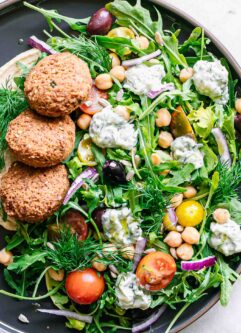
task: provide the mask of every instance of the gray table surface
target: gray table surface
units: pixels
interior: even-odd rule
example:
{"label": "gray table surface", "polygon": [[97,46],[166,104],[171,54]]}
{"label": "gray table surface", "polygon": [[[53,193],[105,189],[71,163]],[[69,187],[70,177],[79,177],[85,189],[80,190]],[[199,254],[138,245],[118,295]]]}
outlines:
{"label": "gray table surface", "polygon": [[[233,55],[240,65],[241,67],[241,0],[169,0],[170,3],[184,10],[195,18],[217,36]],[[225,309],[219,303],[216,305],[206,314],[189,327],[183,330],[182,333],[235,333],[241,333],[241,282],[237,282],[234,287],[230,303]],[[1,4],[5,0],[0,0]]]}

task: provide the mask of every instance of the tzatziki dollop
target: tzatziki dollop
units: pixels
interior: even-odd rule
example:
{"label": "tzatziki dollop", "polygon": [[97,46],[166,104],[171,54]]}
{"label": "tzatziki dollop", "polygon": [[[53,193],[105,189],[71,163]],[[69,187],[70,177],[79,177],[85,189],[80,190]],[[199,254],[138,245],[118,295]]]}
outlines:
{"label": "tzatziki dollop", "polygon": [[115,292],[117,299],[117,305],[123,309],[133,309],[138,308],[144,310],[148,309],[150,306],[152,298],[151,297],[147,292],[142,290],[137,284],[136,274],[129,272],[127,273],[121,273],[118,277],[115,286]]}
{"label": "tzatziki dollop", "polygon": [[163,65],[159,64],[151,66],[147,66],[143,64],[133,66],[126,70],[126,78],[124,84],[124,88],[125,88],[131,91],[137,95],[147,95],[149,91],[154,90],[159,88],[163,77],[165,76],[165,71]]}
{"label": "tzatziki dollop", "polygon": [[140,220],[138,220],[133,217],[130,209],[126,207],[123,207],[119,209],[107,209],[102,217],[102,224],[105,237],[111,242],[120,245],[128,245],[136,243],[137,239],[142,236],[142,230],[140,227]]}
{"label": "tzatziki dollop", "polygon": [[102,148],[120,148],[126,150],[130,150],[136,145],[137,141],[137,133],[134,128],[134,125],[129,123],[116,113],[112,111],[110,107],[107,107],[101,111],[95,114],[92,119],[89,129],[89,134],[93,142],[98,146]]}
{"label": "tzatziki dollop", "polygon": [[228,100],[228,73],[227,69],[223,66],[219,60],[212,62],[200,60],[195,64],[193,68],[194,72],[193,79],[194,84],[198,92],[201,94],[209,97],[218,104],[226,104]]}
{"label": "tzatziki dollop", "polygon": [[197,169],[201,168],[204,164],[204,159],[202,154],[199,149],[199,146],[191,137],[187,136],[182,136],[177,138],[172,142],[171,146],[171,150],[173,159],[185,164],[186,164],[190,163],[194,165],[195,169]]}
{"label": "tzatziki dollop", "polygon": [[210,226],[210,229],[212,233],[209,241],[209,245],[226,256],[228,256],[241,252],[241,230],[238,224],[234,221],[230,219],[225,223],[224,224],[220,224],[212,222]]}

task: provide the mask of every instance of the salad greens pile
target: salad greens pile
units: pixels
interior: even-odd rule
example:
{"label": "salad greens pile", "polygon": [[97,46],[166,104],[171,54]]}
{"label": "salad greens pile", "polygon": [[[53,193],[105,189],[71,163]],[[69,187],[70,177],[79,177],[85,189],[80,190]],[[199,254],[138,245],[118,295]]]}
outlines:
{"label": "salad greens pile", "polygon": [[[212,235],[211,226],[214,222],[213,214],[217,208],[227,209],[234,223],[241,224],[241,204],[238,198],[238,190],[241,179],[241,164],[239,158],[239,145],[234,128],[235,107],[235,87],[237,83],[228,72],[228,103],[220,104],[199,92],[191,77],[183,82],[179,77],[182,70],[192,68],[199,61],[216,62],[216,58],[208,49],[209,40],[201,27],[196,27],[184,42],[179,41],[180,30],[171,27],[169,31],[163,27],[162,16],[156,7],[152,14],[137,1],[134,6],[127,1],[115,0],[106,5],[106,9],[116,18],[111,30],[126,27],[135,37],[109,34],[88,36],[87,25],[90,19],[76,19],[63,16],[53,10],[45,10],[25,2],[26,6],[42,14],[49,25],[50,32],[46,32],[48,45],[57,52],[69,51],[88,63],[93,80],[101,74],[109,73],[112,67],[112,60],[109,54],[114,52],[124,64],[126,60],[144,57],[160,49],[159,56],[142,64],[146,66],[162,65],[165,71],[161,84],[173,84],[173,89],[159,93],[154,99],[144,94],[137,95],[114,77],[112,86],[108,91],[107,108],[126,107],[130,115],[129,121],[134,127],[137,134],[137,145],[128,151],[118,147],[104,149],[90,140],[89,130],[77,129],[75,147],[68,159],[63,162],[67,167],[71,181],[76,180],[87,167],[96,168],[100,179],[85,179],[85,186],[80,187],[60,209],[46,221],[40,224],[25,224],[17,222],[17,231],[11,236],[6,236],[6,250],[14,252],[13,262],[4,269],[3,274],[12,292],[0,290],[0,294],[11,296],[17,299],[37,301],[50,297],[54,305],[61,310],[66,310],[94,317],[91,323],[68,317],[66,326],[86,333],[103,332],[115,332],[120,329],[132,330],[133,312],[121,308],[116,291],[116,277],[121,274],[129,274],[138,262],[155,251],[167,254],[174,261],[176,272],[165,287],[144,291],[151,295],[150,310],[166,304],[176,312],[167,329],[168,333],[183,312],[195,302],[206,295],[211,288],[221,288],[220,298],[222,305],[227,305],[231,294],[232,283],[240,277],[234,270],[240,259],[239,254],[233,252],[228,258],[209,242]],[[98,210],[118,209],[128,206],[134,219],[140,222],[142,237],[147,241],[136,263],[136,255],[127,259],[123,255],[123,246],[117,244],[111,255],[103,255],[108,239],[98,220]],[[70,272],[91,268],[95,260],[106,268],[101,274],[105,282],[105,291],[94,304],[79,306],[68,297],[64,280],[56,281],[48,273],[50,269],[63,272],[66,278]],[[169,146],[164,148],[160,142],[160,129],[156,124],[157,112],[161,109],[167,109],[172,118],[170,125],[163,126],[161,130],[175,137],[191,137],[203,159],[203,165],[197,169],[193,163],[184,162],[174,156],[175,150]],[[24,74],[15,92],[7,87],[0,89],[0,155],[1,167],[7,145],[5,139],[8,123],[28,106],[22,90]],[[178,247],[169,245],[165,238],[170,232],[181,233],[184,227],[195,227],[200,237],[199,242],[188,244],[194,253],[187,259],[178,252]],[[72,210],[79,212],[88,227],[88,233],[82,240],[78,233],[73,233],[63,222],[67,212]],[[127,179],[123,182],[106,182],[105,166],[107,161],[113,161],[124,166]],[[183,265],[186,261],[201,262],[210,256],[215,259],[210,267],[203,266],[198,269],[186,270]],[[181,209],[182,202],[190,206],[193,201],[199,205],[198,212],[193,221],[188,212]],[[135,36],[144,36],[148,41],[148,47],[142,49]],[[85,140],[88,144],[88,157],[84,156],[79,144]],[[67,33],[60,28],[61,21],[65,22],[76,34]],[[189,185],[196,190],[192,197],[184,197]],[[180,206],[174,206],[173,198],[181,198]],[[217,141],[213,129],[218,129],[220,134]],[[47,290],[43,295],[42,286],[44,278]],[[76,120],[79,114],[74,111],[72,119]],[[184,215],[184,225],[178,224]],[[222,64],[227,68],[226,60],[221,60]],[[160,163],[154,162],[154,158],[160,158]],[[141,272],[137,277],[140,281],[143,277]],[[195,224],[201,215],[200,223]],[[2,217],[7,220],[5,212]],[[225,148],[228,153],[224,156]]]}

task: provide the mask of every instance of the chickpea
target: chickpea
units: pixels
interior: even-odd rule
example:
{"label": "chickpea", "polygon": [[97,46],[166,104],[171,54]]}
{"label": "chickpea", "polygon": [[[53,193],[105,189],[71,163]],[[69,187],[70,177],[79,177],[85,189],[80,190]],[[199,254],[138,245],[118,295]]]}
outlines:
{"label": "chickpea", "polygon": [[236,98],[235,107],[235,108],[238,113],[241,113],[241,98],[237,99]]}
{"label": "chickpea", "polygon": [[219,208],[217,209],[213,212],[213,218],[217,223],[222,224],[227,223],[230,218],[230,214],[228,210],[226,209]]}
{"label": "chickpea", "polygon": [[184,243],[178,247],[176,251],[177,256],[181,259],[184,260],[189,260],[193,257],[194,251],[192,245],[185,243]]}
{"label": "chickpea", "polygon": [[117,253],[118,250],[117,250],[116,246],[110,243],[108,244],[104,244],[103,247],[102,251],[103,257],[104,255],[107,259],[111,259],[112,258],[112,254],[115,253]]}
{"label": "chickpea", "polygon": [[122,66],[116,66],[110,70],[110,75],[117,79],[119,82],[123,82],[125,78],[125,68]]}
{"label": "chickpea", "polygon": [[113,84],[113,81],[110,75],[111,74],[100,74],[96,77],[95,82],[95,84],[98,89],[103,90],[107,90],[111,88]]}
{"label": "chickpea", "polygon": [[189,79],[193,76],[194,72],[194,70],[192,68],[188,67],[189,68],[185,68],[180,71],[179,78],[182,83],[186,82]]}
{"label": "chickpea", "polygon": [[169,174],[170,170],[166,169],[167,170],[163,170],[161,173],[160,171],[160,175],[165,176],[167,176]]}
{"label": "chickpea", "polygon": [[186,190],[183,194],[184,198],[188,198],[187,199],[195,197],[196,193],[197,195],[197,190],[192,186],[188,186],[187,185]]}
{"label": "chickpea", "polygon": [[156,126],[159,127],[169,126],[171,122],[171,115],[167,109],[166,108],[162,108],[158,110],[157,113]]}
{"label": "chickpea", "polygon": [[141,161],[141,157],[139,155],[135,155],[134,158],[135,164],[137,168],[139,166]]}
{"label": "chickpea", "polygon": [[161,35],[158,31],[156,32],[155,33],[155,40],[159,45],[163,46],[164,44],[164,43],[163,39]]}
{"label": "chickpea", "polygon": [[172,255],[173,258],[178,259],[176,253],[176,249],[174,248],[170,248],[169,250],[171,255]]}
{"label": "chickpea", "polygon": [[133,260],[135,253],[135,247],[132,245],[124,247],[121,250],[121,254],[123,258],[129,260]]}
{"label": "chickpea", "polygon": [[109,54],[110,57],[112,61],[112,68],[116,67],[114,66],[118,66],[122,63],[121,62],[118,56],[113,52]]}
{"label": "chickpea", "polygon": [[118,105],[115,109],[115,111],[116,113],[127,121],[130,119],[130,113],[128,111],[127,107],[122,105]]}
{"label": "chickpea", "polygon": [[159,135],[158,142],[159,146],[165,149],[170,147],[173,141],[173,137],[172,136],[169,132],[163,131],[161,131]]}
{"label": "chickpea", "polygon": [[177,224],[176,229],[178,232],[182,232],[184,229],[184,227],[180,225],[178,225]]}
{"label": "chickpea", "polygon": [[10,265],[13,261],[13,256],[12,252],[7,250],[4,247],[0,252],[0,264],[4,264],[2,265],[6,266]]}
{"label": "chickpea", "polygon": [[170,231],[165,238],[164,241],[169,246],[174,248],[179,247],[182,243],[182,238],[180,233],[176,231]]}
{"label": "chickpea", "polygon": [[160,165],[161,161],[161,159],[158,153],[152,153],[151,156],[151,160],[154,166],[155,165]]}
{"label": "chickpea", "polygon": [[181,193],[177,194],[176,194],[172,197],[171,202],[171,206],[172,208],[176,208],[182,203],[183,199],[183,194]]}
{"label": "chickpea", "polygon": [[86,114],[85,115],[84,113],[80,115],[77,121],[77,125],[80,129],[85,130],[87,130],[89,127],[91,122],[91,118],[92,119],[90,115]]}
{"label": "chickpea", "polygon": [[51,279],[55,281],[60,282],[64,280],[64,278],[65,274],[63,270],[59,269],[61,270],[57,270],[57,271],[52,268],[51,267],[48,271],[48,273]]}
{"label": "chickpea", "polygon": [[96,269],[97,271],[102,272],[106,270],[107,268],[107,266],[102,263],[97,260],[99,260],[98,256],[94,258],[92,262],[92,267]]}
{"label": "chickpea", "polygon": [[140,36],[135,38],[139,45],[139,47],[142,51],[142,49],[147,49],[149,46],[149,40],[144,36]]}
{"label": "chickpea", "polygon": [[182,239],[187,243],[192,245],[193,244],[198,244],[200,239],[200,234],[196,228],[192,227],[186,227],[182,234]]}

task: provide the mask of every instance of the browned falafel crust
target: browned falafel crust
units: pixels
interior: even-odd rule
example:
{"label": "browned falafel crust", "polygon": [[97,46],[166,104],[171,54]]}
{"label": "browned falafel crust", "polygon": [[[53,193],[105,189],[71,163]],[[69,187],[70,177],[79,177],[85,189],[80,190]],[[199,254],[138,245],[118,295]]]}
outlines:
{"label": "browned falafel crust", "polygon": [[26,79],[24,86],[25,94],[32,109],[36,110],[41,115],[52,117],[57,117],[66,115],[77,109],[81,102],[87,98],[92,85],[92,81],[89,69],[87,64],[76,56],[67,52],[47,56],[36,64],[30,72]]}
{"label": "browned falafel crust", "polygon": [[16,118],[10,122],[6,137],[10,150],[13,153],[17,160],[34,167],[50,167],[58,164],[67,158],[73,149],[75,140],[75,125],[71,118],[67,115],[59,118],[50,118],[42,116],[28,109],[27,109]]}
{"label": "browned falafel crust", "polygon": [[17,162],[12,165],[8,171],[3,177],[1,181],[0,195],[3,205],[3,207],[8,216],[17,219],[17,220],[31,223],[40,222],[45,220],[58,210],[62,203],[69,188],[69,183],[67,171],[64,165],[58,165],[54,167],[43,169],[38,169],[30,167],[18,162]]}

